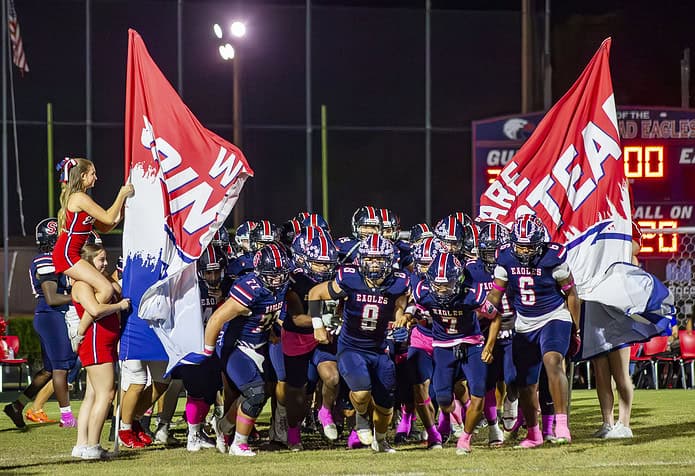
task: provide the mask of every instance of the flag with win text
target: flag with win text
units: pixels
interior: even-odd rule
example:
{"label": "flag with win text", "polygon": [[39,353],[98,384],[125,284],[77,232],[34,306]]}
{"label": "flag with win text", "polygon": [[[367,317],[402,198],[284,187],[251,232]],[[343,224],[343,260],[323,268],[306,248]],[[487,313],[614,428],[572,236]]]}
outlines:
{"label": "flag with win text", "polygon": [[125,173],[135,189],[135,194],[126,204],[123,240],[124,265],[123,278],[123,294],[132,300],[132,311],[125,324],[120,346],[121,359],[169,360],[168,370],[203,350],[203,327],[196,269],[196,262],[216,231],[221,227],[236,202],[245,180],[254,174],[240,149],[202,126],[178,95],[149,55],[141,37],[133,30],[129,30],[129,41],[126,86]]}

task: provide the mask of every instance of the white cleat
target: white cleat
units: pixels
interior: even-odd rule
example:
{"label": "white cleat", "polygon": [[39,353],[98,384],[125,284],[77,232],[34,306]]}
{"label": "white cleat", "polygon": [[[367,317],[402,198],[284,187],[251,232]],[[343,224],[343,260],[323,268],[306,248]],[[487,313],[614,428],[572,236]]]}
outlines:
{"label": "white cleat", "polygon": [[452,435],[456,438],[458,439],[463,433],[464,429],[464,425],[462,422],[461,424],[457,423],[452,423],[451,425]]}
{"label": "white cleat", "polygon": [[363,445],[368,446],[372,444],[374,440],[372,430],[368,428],[366,429],[357,429],[356,432],[359,440]]}
{"label": "white cleat", "polygon": [[338,439],[338,435],[337,428],[335,424],[336,423],[332,423],[324,426],[323,427],[323,432],[327,439],[328,439],[333,442],[337,440]]}
{"label": "white cleat", "polygon": [[214,448],[216,446],[212,442],[207,440],[200,432],[196,432],[192,433],[189,433],[187,440],[187,450],[190,452],[195,452],[204,449]]}
{"label": "white cleat", "polygon": [[386,439],[380,441],[373,438],[371,445],[372,450],[379,453],[387,453],[389,454],[396,453],[396,449],[392,448]]}
{"label": "white cleat", "polygon": [[489,447],[499,447],[503,445],[504,441],[504,433],[497,423],[488,426],[489,433],[488,437]]}
{"label": "white cleat", "polygon": [[235,456],[251,457],[256,456],[256,453],[249,448],[248,444],[244,443],[239,445],[235,444],[230,445],[229,450],[229,454]]}

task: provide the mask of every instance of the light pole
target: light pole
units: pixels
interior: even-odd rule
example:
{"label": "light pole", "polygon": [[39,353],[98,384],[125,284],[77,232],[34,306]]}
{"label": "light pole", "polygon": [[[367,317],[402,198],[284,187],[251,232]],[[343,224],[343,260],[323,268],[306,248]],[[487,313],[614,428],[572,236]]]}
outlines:
{"label": "light pole", "polygon": [[[229,43],[219,44],[218,51],[223,60],[228,61],[235,61],[232,68],[233,76],[233,143],[240,148],[242,147],[241,127],[241,111],[240,86],[241,66],[238,51]],[[246,26],[244,22],[240,21],[233,21],[230,25],[228,29],[233,42],[246,36]],[[244,210],[243,195],[240,195],[233,211],[233,218],[235,227],[239,225],[244,219]],[[220,41],[225,37],[223,28],[217,23],[213,25],[213,32]]]}

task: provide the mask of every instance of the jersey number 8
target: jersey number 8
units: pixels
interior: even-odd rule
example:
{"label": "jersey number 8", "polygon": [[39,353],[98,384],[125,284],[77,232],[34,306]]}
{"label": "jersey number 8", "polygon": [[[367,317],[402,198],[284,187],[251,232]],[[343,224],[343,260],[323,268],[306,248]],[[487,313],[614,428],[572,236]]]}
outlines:
{"label": "jersey number 8", "polygon": [[366,331],[372,331],[376,330],[379,314],[379,306],[374,304],[366,304],[363,309],[361,324],[360,329]]}

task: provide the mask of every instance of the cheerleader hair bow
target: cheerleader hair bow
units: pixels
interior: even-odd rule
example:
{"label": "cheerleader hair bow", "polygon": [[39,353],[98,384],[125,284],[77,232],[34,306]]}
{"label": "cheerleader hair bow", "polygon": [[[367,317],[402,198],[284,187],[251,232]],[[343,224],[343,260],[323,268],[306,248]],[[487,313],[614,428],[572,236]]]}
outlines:
{"label": "cheerleader hair bow", "polygon": [[69,179],[69,173],[72,168],[77,165],[77,160],[69,157],[65,157],[64,159],[59,162],[56,166],[56,171],[60,172],[59,183],[67,183]]}

